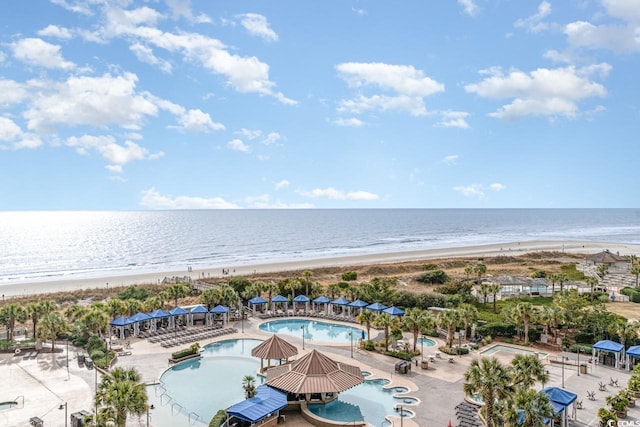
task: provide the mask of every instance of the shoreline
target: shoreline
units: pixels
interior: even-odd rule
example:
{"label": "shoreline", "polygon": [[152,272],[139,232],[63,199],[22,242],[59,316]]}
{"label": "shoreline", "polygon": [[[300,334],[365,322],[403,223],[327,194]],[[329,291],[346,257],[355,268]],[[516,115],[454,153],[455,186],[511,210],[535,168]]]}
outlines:
{"label": "shoreline", "polygon": [[286,261],[248,265],[229,266],[225,267],[229,274],[222,274],[222,268],[201,268],[192,270],[162,271],[150,273],[139,273],[120,275],[105,275],[100,277],[35,281],[0,285],[1,298],[34,295],[113,286],[117,287],[138,284],[158,284],[165,278],[190,276],[194,280],[206,278],[223,278],[321,268],[358,266],[380,264],[396,263],[421,260],[494,256],[516,256],[531,252],[546,251],[564,252],[570,254],[590,254],[599,252],[607,249],[624,256],[634,254],[640,257],[640,244],[566,240],[560,241],[553,241],[533,240],[535,241],[514,242],[408,251],[384,253],[377,253],[347,256]]}

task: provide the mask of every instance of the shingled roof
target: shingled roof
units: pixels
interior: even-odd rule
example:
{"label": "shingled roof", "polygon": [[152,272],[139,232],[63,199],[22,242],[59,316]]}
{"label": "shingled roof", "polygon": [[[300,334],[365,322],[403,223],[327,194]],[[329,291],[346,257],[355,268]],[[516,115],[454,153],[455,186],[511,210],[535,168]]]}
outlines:
{"label": "shingled roof", "polygon": [[298,349],[293,345],[289,343],[275,334],[272,337],[266,340],[252,349],[251,355],[262,359],[279,360],[288,360],[289,358],[298,354]]}
{"label": "shingled roof", "polygon": [[272,387],[295,394],[316,393],[338,393],[365,382],[359,367],[335,361],[316,350],[312,351],[299,359],[289,364],[268,368],[266,384]]}
{"label": "shingled roof", "polygon": [[604,264],[613,264],[619,262],[624,262],[629,261],[625,257],[617,255],[612,253],[608,250],[607,250],[591,255],[587,256],[587,260],[595,263]]}

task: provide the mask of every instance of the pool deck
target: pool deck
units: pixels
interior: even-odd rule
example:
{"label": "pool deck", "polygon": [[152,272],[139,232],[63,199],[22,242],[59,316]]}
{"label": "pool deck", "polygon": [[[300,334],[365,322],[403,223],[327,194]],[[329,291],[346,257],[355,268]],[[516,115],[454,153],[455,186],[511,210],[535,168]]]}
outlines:
{"label": "pool deck", "polygon": [[[68,374],[66,364],[67,356],[65,343],[57,343],[57,353],[40,353],[37,358],[28,360],[9,354],[0,354],[0,376],[3,385],[0,389],[0,402],[18,400],[18,406],[0,411],[0,426],[28,426],[30,417],[39,416],[47,427],[65,427],[64,410],[58,407],[66,402],[68,415],[81,410],[93,411],[93,398],[96,381],[100,381],[100,374],[79,365],[76,361],[76,349],[69,346],[69,363]],[[413,364],[413,371],[405,375],[394,373],[394,365],[397,360],[383,355],[354,350],[352,359],[349,345],[336,346],[305,340],[305,350],[301,349],[303,339],[286,336],[287,340],[298,347],[301,354],[317,348],[336,360],[360,366],[362,370],[371,372],[374,377],[388,378],[392,381],[390,386],[404,386],[410,389],[405,395],[419,398],[421,402],[419,406],[403,405],[417,414],[414,418],[403,418],[402,427],[445,425],[450,421],[456,426],[454,407],[465,399],[462,391],[463,375],[473,358],[481,356],[477,350],[466,356],[454,358],[454,363],[448,363],[446,358],[429,363],[429,370],[423,370]],[[617,392],[619,388],[608,386],[606,391],[599,391],[598,382],[609,383],[611,378],[618,379],[618,383],[623,386],[631,375],[627,372],[606,367],[590,365],[587,375],[577,375],[575,366],[566,366],[564,370],[564,383],[566,389],[577,394],[584,407],[576,412],[577,420],[571,421],[569,425],[584,426],[597,426],[597,410],[605,405],[606,396]],[[173,349],[166,349],[145,340],[131,339],[131,355],[120,357],[114,366],[135,367],[147,383],[154,383],[169,366],[168,359]],[[244,326],[244,331],[199,342],[203,346],[211,342],[239,338],[268,338],[271,334],[260,331],[257,326],[264,321],[252,318],[234,326],[240,330]],[[562,386],[562,365],[548,363],[549,379],[547,386]],[[301,417],[288,414],[284,425],[292,427],[311,426]],[[146,415],[139,417],[130,417],[127,426],[146,427]],[[640,421],[640,405],[629,410],[627,421]],[[514,354],[509,352],[496,352],[492,356],[508,364]],[[587,391],[596,391],[596,401],[587,400]],[[398,417],[392,417],[395,427],[402,425]],[[432,352],[425,348],[425,355],[436,352],[435,346]],[[549,361],[556,355],[552,352],[544,351],[549,353]],[[151,426],[154,418],[152,409],[150,416]],[[404,339],[413,342],[407,333]]]}

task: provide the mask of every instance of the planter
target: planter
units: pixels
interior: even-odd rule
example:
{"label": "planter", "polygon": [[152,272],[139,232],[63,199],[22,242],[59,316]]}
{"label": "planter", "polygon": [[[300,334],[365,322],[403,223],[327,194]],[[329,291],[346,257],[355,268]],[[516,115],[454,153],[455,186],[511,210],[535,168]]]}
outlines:
{"label": "planter", "polygon": [[616,415],[619,419],[625,419],[627,416],[627,409],[625,409],[620,411],[618,410],[614,410],[614,411]]}
{"label": "planter", "polygon": [[173,363],[173,364],[188,360],[195,358],[200,358],[202,354],[198,353],[194,353],[194,354],[189,355],[176,359],[171,358],[169,359],[169,363]]}
{"label": "planter", "polygon": [[636,405],[636,403],[635,399],[629,399],[628,409],[629,408],[634,408]]}

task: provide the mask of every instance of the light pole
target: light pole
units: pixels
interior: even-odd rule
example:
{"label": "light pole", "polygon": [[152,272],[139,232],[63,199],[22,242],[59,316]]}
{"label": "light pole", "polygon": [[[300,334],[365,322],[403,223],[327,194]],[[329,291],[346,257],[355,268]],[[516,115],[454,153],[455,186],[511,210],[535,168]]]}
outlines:
{"label": "light pole", "polygon": [[580,376],[580,363],[579,359],[580,351],[580,346],[577,346],[577,376]]}
{"label": "light pole", "polygon": [[155,408],[153,404],[147,406],[147,419],[146,426],[149,427],[150,423],[150,410],[156,409]]}
{"label": "light pole", "polygon": [[304,330],[304,325],[301,325],[300,330],[301,328],[302,334],[302,348],[304,351],[305,347]]}
{"label": "light pole", "polygon": [[353,357],[353,331],[351,331],[349,332],[350,340],[350,353],[352,359]]}
{"label": "light pole", "polygon": [[564,371],[565,360],[564,353],[564,348],[563,346],[561,354],[562,360],[562,388],[564,388],[564,378],[565,380]]}
{"label": "light pole", "polygon": [[424,336],[422,336],[421,339],[421,362],[424,362],[424,354],[423,350],[424,342]]}
{"label": "light pole", "polygon": [[67,376],[68,376],[67,380],[71,379],[70,378],[69,369],[69,340],[67,336],[66,341],[66,362]]}
{"label": "light pole", "polygon": [[65,404],[60,404],[59,406],[59,410],[62,410],[64,407],[65,413],[65,427],[67,427],[67,410],[68,402],[63,403]]}

